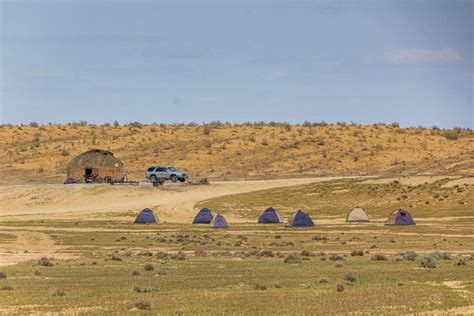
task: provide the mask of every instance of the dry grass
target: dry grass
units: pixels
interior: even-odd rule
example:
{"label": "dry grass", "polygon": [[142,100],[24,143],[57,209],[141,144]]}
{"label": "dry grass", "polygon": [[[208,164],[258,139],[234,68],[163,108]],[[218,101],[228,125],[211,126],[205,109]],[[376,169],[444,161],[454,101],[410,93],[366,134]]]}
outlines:
{"label": "dry grass", "polygon": [[[88,214],[87,219],[80,220],[79,215],[60,220],[44,213],[40,221],[33,215],[0,218],[0,224],[4,235],[0,240],[0,248],[19,242],[13,237],[18,232],[30,231],[32,237],[48,236],[58,253],[45,258],[2,267],[5,278],[0,280],[0,314],[62,313],[125,314],[142,309],[158,314],[311,314],[321,309],[327,314],[401,314],[462,308],[471,313],[474,296],[474,262],[472,252],[474,246],[471,185],[465,185],[460,193],[455,187],[442,188],[449,178],[411,188],[401,183],[363,184],[364,180],[347,179],[219,197],[202,203],[218,207],[236,221],[230,221],[230,229],[214,230],[206,225],[195,225],[185,222],[142,226],[132,225],[134,213],[112,213],[106,218],[101,214]],[[262,225],[254,224],[264,205],[276,206],[286,219],[295,206],[315,206],[310,210],[317,227],[309,229],[296,229],[278,225]],[[384,227],[383,221],[393,207],[403,202],[395,199],[405,191],[418,226],[404,227]],[[371,223],[348,224],[343,221],[351,203],[358,203],[369,211]],[[434,202],[433,192],[439,192],[441,197],[449,196],[442,201]],[[59,252],[75,256],[66,260],[59,259]],[[469,203],[462,205],[457,202],[461,197]],[[428,205],[423,202],[429,198],[433,199]]]}

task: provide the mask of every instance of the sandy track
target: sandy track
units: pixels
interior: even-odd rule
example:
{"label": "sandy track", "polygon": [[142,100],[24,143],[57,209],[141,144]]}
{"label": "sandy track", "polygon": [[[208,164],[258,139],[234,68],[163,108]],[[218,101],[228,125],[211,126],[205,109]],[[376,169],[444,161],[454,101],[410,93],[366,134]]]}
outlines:
{"label": "sandy track", "polygon": [[78,214],[81,218],[88,213],[101,213],[127,211],[132,210],[137,211],[146,207],[156,208],[164,219],[169,222],[180,222],[189,221],[195,214],[194,206],[197,202],[207,199],[225,195],[249,192],[259,190],[317,182],[333,180],[338,178],[326,177],[322,178],[310,178],[255,181],[237,181],[215,182],[209,185],[188,186],[182,185],[166,185],[160,188],[154,188],[148,184],[137,186],[83,185],[26,185],[18,186],[12,185],[0,187],[0,216],[15,216],[34,215],[38,218],[50,218],[73,217]]}
{"label": "sandy track", "polygon": [[52,256],[63,259],[71,257],[71,256],[56,252],[60,249],[55,244],[53,239],[48,234],[40,232],[26,230],[17,232],[17,229],[13,230],[8,230],[8,234],[13,234],[17,237],[12,243],[0,244],[0,266],[5,265],[9,265],[24,261],[41,258],[42,257],[50,257]]}

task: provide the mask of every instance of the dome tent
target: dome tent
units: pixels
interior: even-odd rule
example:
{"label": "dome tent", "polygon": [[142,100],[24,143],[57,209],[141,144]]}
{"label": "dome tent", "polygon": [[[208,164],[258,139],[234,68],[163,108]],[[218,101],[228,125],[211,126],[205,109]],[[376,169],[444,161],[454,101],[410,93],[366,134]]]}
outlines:
{"label": "dome tent", "polygon": [[313,227],[315,226],[312,220],[309,215],[305,212],[301,210],[299,210],[293,214],[290,218],[288,222],[287,227]]}
{"label": "dome tent", "polygon": [[353,208],[348,214],[346,220],[346,222],[369,222],[368,216],[367,215],[364,209],[357,207],[355,208]]}
{"label": "dome tent", "polygon": [[270,207],[265,210],[264,211],[259,218],[258,223],[263,224],[282,223],[281,217],[275,209],[271,207]]}
{"label": "dome tent", "polygon": [[389,217],[385,223],[385,225],[390,226],[401,226],[412,225],[416,225],[410,213],[402,209],[393,212]]}
{"label": "dome tent", "polygon": [[195,224],[208,224],[212,221],[213,217],[211,210],[207,208],[203,208],[197,213],[192,223]]}
{"label": "dome tent", "polygon": [[136,224],[137,224],[158,223],[159,221],[157,217],[151,209],[147,208],[145,208],[139,213],[134,222]]}
{"label": "dome tent", "polygon": [[214,228],[228,228],[228,224],[224,216],[219,213],[218,213],[211,222],[211,227]]}

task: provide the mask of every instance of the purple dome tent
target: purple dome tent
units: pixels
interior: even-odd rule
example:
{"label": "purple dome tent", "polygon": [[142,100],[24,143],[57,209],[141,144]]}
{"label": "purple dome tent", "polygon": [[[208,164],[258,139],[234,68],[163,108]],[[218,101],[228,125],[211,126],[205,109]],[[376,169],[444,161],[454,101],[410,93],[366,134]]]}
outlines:
{"label": "purple dome tent", "polygon": [[391,214],[388,219],[385,223],[385,225],[390,226],[401,226],[412,225],[416,225],[410,213],[402,209],[399,209]]}
{"label": "purple dome tent", "polygon": [[195,217],[192,223],[195,224],[208,224],[212,221],[213,217],[211,210],[207,208],[204,208],[200,210]]}
{"label": "purple dome tent", "polygon": [[290,218],[288,224],[285,226],[292,227],[313,227],[315,226],[312,220],[308,214],[303,211],[299,210],[293,214]]}
{"label": "purple dome tent", "polygon": [[156,223],[160,222],[158,220],[158,219],[152,210],[148,208],[146,208],[142,210],[137,217],[134,223],[137,224]]}
{"label": "purple dome tent", "polygon": [[274,208],[270,207],[263,212],[259,218],[258,223],[265,224],[282,223],[281,217],[280,217],[278,213]]}
{"label": "purple dome tent", "polygon": [[226,219],[220,214],[218,213],[211,222],[211,227],[216,228],[227,228],[228,226]]}

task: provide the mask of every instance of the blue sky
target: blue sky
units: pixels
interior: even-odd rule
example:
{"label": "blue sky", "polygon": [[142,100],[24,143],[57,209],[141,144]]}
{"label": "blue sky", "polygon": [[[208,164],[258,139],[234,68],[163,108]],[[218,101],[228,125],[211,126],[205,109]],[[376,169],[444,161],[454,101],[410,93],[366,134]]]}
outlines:
{"label": "blue sky", "polygon": [[473,23],[474,1],[202,1],[40,1],[0,1],[0,122],[7,123],[88,121],[96,123],[117,121],[166,122],[199,122],[217,120],[234,122],[251,121],[354,121],[359,123],[400,122],[402,126],[412,126],[473,127]]}

